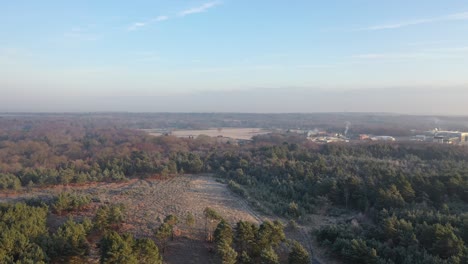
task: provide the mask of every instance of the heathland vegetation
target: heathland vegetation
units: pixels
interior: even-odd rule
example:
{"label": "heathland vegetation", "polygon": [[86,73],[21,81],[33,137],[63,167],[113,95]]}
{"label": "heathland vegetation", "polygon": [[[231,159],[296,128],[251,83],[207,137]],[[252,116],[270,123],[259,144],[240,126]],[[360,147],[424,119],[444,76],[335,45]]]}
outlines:
{"label": "heathland vegetation", "polygon": [[[119,182],[131,179],[169,178],[188,173],[211,173],[227,184],[233,192],[251,202],[256,209],[266,214],[296,221],[307,227],[310,215],[347,216],[333,224],[314,227],[310,234],[332,257],[347,263],[468,263],[468,147],[415,143],[376,143],[316,145],[296,135],[273,134],[258,136],[251,141],[241,145],[221,143],[210,137],[200,136],[194,139],[183,139],[170,136],[152,137],[140,131],[78,119],[64,120],[9,119],[0,123],[9,125],[0,127],[0,189],[3,194],[12,196],[48,186],[63,185],[77,186],[92,182]],[[177,231],[177,224],[182,221],[181,216],[169,216],[147,237],[136,236],[122,231],[121,224],[125,217],[125,208],[116,204],[102,205],[89,218],[77,217],[72,213],[85,210],[93,200],[92,196],[63,193],[51,199],[34,199],[14,204],[2,204],[0,210],[0,262],[10,263],[73,262],[77,263],[96,253],[97,244],[101,263],[160,263],[168,242]],[[286,260],[280,256],[286,247],[290,263],[308,263],[307,251],[299,243],[285,239],[281,222],[264,221],[261,225],[241,221],[234,225],[225,221],[222,214],[206,208],[206,240],[212,242],[219,261],[225,263],[277,263]],[[47,220],[50,215],[71,216],[68,220],[57,226],[50,225]]]}

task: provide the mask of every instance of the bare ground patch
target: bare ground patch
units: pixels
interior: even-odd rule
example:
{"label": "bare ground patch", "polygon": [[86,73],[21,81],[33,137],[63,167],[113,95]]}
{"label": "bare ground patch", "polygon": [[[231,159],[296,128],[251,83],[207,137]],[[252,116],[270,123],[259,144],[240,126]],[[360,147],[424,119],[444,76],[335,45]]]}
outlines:
{"label": "bare ground patch", "polygon": [[[207,206],[214,209],[233,225],[241,220],[259,224],[265,220],[273,220],[277,219],[287,223],[285,219],[265,216],[253,210],[244,199],[232,193],[225,184],[218,182],[211,175],[180,175],[165,180],[157,179],[135,179],[120,183],[95,183],[78,186],[58,186],[40,189],[35,189],[26,193],[17,193],[0,196],[0,202],[13,202],[38,197],[45,199],[56,195],[64,191],[73,191],[79,193],[92,195],[93,202],[86,210],[73,216],[80,218],[84,216],[92,217],[96,209],[103,204],[124,204],[126,219],[121,227],[122,231],[131,233],[138,237],[147,237],[154,238],[154,232],[163,221],[166,216],[172,214],[177,216],[181,222],[177,225],[181,235],[170,241],[164,255],[165,263],[216,263],[217,259],[211,249],[215,245],[205,242],[205,219],[202,213]],[[298,230],[285,230],[288,238],[298,240],[311,252],[316,248],[316,244],[312,240],[308,229],[300,225]],[[49,220],[54,229],[68,218],[68,215],[60,216],[52,215]],[[328,263],[323,256],[320,251],[314,250],[314,263]],[[195,218],[195,224],[192,228],[185,225],[185,218],[190,211]],[[325,222],[322,218],[317,224],[318,227]],[[97,252],[94,261],[96,262]]]}
{"label": "bare ground patch", "polygon": [[[196,137],[200,135],[206,135],[212,137],[217,137],[219,136],[236,139],[249,140],[253,137],[257,135],[261,135],[271,133],[272,131],[267,129],[255,128],[210,128],[212,129],[200,130],[177,130],[171,131],[171,134],[177,137],[187,138],[190,137]],[[154,136],[160,136],[164,134],[160,132],[156,132],[151,129],[147,129],[143,130]]]}

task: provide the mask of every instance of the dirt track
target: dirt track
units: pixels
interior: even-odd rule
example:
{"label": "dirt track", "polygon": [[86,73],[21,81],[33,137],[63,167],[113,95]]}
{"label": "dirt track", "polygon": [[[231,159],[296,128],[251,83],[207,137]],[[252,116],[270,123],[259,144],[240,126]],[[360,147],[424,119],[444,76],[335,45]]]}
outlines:
{"label": "dirt track", "polygon": [[[123,231],[132,233],[138,237],[154,237],[154,231],[162,222],[165,216],[172,214],[177,216],[181,222],[179,226],[182,231],[182,235],[170,244],[165,255],[165,263],[214,263],[216,257],[208,251],[211,245],[204,243],[204,223],[203,210],[207,207],[211,207],[219,213],[229,222],[233,225],[240,220],[259,223],[267,219],[273,220],[254,211],[245,200],[237,196],[227,189],[226,185],[217,181],[211,175],[181,175],[166,180],[136,179],[123,183],[97,183],[84,186],[59,186],[51,188],[33,190],[29,193],[9,195],[8,197],[0,197],[0,202],[11,202],[38,196],[46,197],[58,194],[63,191],[74,191],[91,195],[95,201],[94,208],[102,204],[110,204],[121,203],[125,205],[126,218],[122,227]],[[299,230],[289,233],[288,237],[299,240],[307,249],[312,250],[310,237],[302,226]],[[184,223],[188,211],[195,216],[195,228],[188,228]],[[86,212],[86,216],[93,216],[93,211]],[[313,263],[319,263],[315,258]]]}

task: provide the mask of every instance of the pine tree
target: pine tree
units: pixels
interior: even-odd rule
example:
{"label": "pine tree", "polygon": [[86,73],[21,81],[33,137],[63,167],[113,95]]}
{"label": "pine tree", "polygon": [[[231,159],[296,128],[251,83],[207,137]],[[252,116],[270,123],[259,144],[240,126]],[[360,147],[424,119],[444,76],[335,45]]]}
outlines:
{"label": "pine tree", "polygon": [[153,240],[146,238],[142,238],[144,239],[138,239],[135,244],[134,249],[134,255],[135,255],[137,259],[139,264],[162,264],[162,258],[159,252],[159,250],[155,243],[154,244]]}
{"label": "pine tree", "polygon": [[309,259],[309,253],[305,250],[301,244],[296,241],[294,241],[292,245],[291,251],[289,254],[288,262],[291,264],[308,264],[310,260]]}
{"label": "pine tree", "polygon": [[118,264],[122,263],[131,264],[139,264],[137,257],[133,253],[134,241],[132,235],[126,235],[120,236],[117,232],[111,231],[104,235],[101,241],[101,264]]}
{"label": "pine tree", "polygon": [[172,230],[171,226],[167,223],[163,223],[158,229],[155,234],[156,238],[161,242],[162,248],[162,252],[164,253],[167,246],[167,243],[169,238],[172,234]]}
{"label": "pine tree", "polygon": [[260,263],[263,264],[279,264],[279,258],[277,254],[275,252],[272,247],[267,247],[262,250],[260,256]]}

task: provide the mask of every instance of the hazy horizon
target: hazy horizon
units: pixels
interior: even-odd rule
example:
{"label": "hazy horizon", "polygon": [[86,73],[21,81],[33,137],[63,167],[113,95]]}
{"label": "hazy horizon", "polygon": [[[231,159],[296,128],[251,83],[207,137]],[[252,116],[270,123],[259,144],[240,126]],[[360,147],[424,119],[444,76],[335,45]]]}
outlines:
{"label": "hazy horizon", "polygon": [[277,1],[213,0],[108,2],[88,1],[74,2],[38,1],[8,1],[0,6],[0,111],[5,112],[251,112],[279,113],[286,112],[385,112],[411,114],[434,114],[465,115],[464,105],[468,98],[468,2],[459,1],[409,1],[398,0],[390,2],[362,1],[297,1],[290,3]]}
{"label": "hazy horizon", "polygon": [[197,93],[160,96],[127,96],[79,97],[67,98],[57,97],[53,99],[48,96],[42,97],[36,97],[28,101],[20,97],[15,101],[3,102],[0,106],[0,112],[76,112],[163,112],[186,113],[190,112],[205,113],[217,112],[224,113],[228,112],[237,113],[347,113],[386,113],[420,115],[452,115],[467,116],[466,104],[468,100],[468,89],[460,88],[454,88],[442,90],[426,88],[412,89],[405,88],[365,89],[345,91],[331,91],[316,89],[264,89],[201,92]]}

